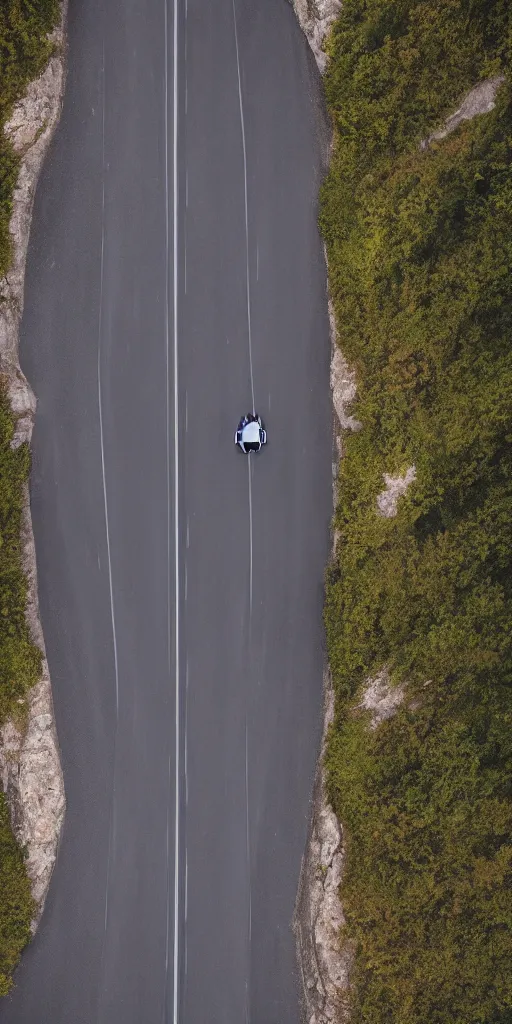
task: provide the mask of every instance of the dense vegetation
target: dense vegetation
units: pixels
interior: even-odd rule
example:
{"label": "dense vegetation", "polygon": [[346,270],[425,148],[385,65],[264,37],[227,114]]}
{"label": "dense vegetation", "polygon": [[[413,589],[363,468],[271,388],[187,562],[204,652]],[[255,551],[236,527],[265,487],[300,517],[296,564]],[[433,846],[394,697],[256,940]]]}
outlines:
{"label": "dense vegetation", "polygon": [[29,471],[29,450],[26,444],[14,449],[10,445],[14,428],[13,419],[7,399],[0,391],[0,637],[0,726],[10,713],[19,709],[18,701],[22,700],[28,688],[36,682],[39,675],[41,659],[39,651],[31,642],[25,617],[27,586],[20,559],[20,529],[23,500],[22,488]]}
{"label": "dense vegetation", "polygon": [[[56,24],[59,10],[58,0],[1,0],[0,7],[0,126],[4,125],[12,111],[14,105],[23,94],[29,81],[37,77],[43,69],[51,54],[51,44],[46,36]],[[0,277],[4,276],[9,266],[11,250],[8,226],[10,220],[12,196],[17,176],[19,160],[0,130]]]}
{"label": "dense vegetation", "polygon": [[30,921],[34,910],[34,906],[22,854],[14,839],[10,826],[9,814],[4,795],[0,790],[0,981],[0,996],[7,993],[11,985],[11,973],[18,961],[21,950],[30,938]]}
{"label": "dense vegetation", "polygon": [[[335,128],[335,152],[322,196],[321,223],[328,247],[331,283],[341,348],[357,372],[358,394],[353,410],[364,429],[346,438],[335,523],[340,539],[327,578],[326,627],[337,702],[327,761],[331,798],[347,833],[348,857],[342,892],[347,935],[356,952],[351,998],[356,1024],[510,1024],[512,1017],[512,701],[512,91],[509,74],[512,31],[510,0],[346,0],[332,35],[326,89]],[[502,72],[506,77],[493,112],[464,123],[452,135],[423,151],[418,144],[458,107],[463,94],[482,78]],[[372,732],[355,705],[362,683],[386,664],[395,682],[406,682],[407,698],[395,717]],[[379,517],[376,502],[385,473],[399,473],[414,463],[418,477],[400,501],[396,519]]]}
{"label": "dense vegetation", "polygon": [[[0,725],[11,712],[21,712],[19,702],[38,676],[41,656],[30,640],[25,620],[26,586],[20,559],[20,525],[22,505],[22,487],[29,470],[29,452],[26,444],[13,451],[10,447],[14,426],[2,379],[0,374]],[[7,272],[11,257],[9,226],[13,193],[20,161],[1,131],[16,102],[23,94],[28,82],[39,74],[48,60],[52,49],[46,36],[56,23],[59,10],[57,0],[3,0],[0,4],[0,277]],[[0,995],[8,992],[11,972],[18,960],[21,950],[29,938],[33,903],[22,854],[12,834],[6,802],[0,789]]]}
{"label": "dense vegetation", "polygon": [[[23,699],[28,688],[36,682],[39,674],[41,657],[39,651],[31,642],[25,618],[26,596],[26,581],[22,571],[20,555],[20,530],[23,495],[22,489],[29,470],[29,453],[27,444],[12,450],[10,443],[14,428],[13,419],[0,377],[0,727],[10,713],[19,717],[23,707],[17,702]],[[10,986],[10,975],[18,960],[22,949],[30,937],[30,923],[34,908],[22,854],[11,831],[8,810],[4,795],[0,787],[0,995],[6,994]]]}

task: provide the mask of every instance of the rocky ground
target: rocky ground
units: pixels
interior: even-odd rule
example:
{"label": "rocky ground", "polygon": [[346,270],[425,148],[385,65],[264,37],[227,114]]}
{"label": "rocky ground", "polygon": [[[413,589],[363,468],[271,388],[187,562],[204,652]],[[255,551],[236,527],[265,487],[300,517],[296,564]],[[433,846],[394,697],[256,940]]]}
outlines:
{"label": "rocky ground", "polygon": [[320,71],[323,75],[327,62],[327,57],[323,49],[323,44],[331,26],[340,12],[342,4],[340,0],[292,0],[293,5],[300,24],[308,40],[318,65]]}

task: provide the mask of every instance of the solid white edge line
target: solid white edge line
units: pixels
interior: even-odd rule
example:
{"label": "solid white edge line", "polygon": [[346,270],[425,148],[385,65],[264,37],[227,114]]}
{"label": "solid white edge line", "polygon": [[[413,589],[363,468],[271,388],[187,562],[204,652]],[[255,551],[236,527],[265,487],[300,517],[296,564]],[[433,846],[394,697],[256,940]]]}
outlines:
{"label": "solid white edge line", "polygon": [[[169,400],[169,240],[168,161],[168,25],[167,0],[163,0],[164,14],[164,125],[165,143],[164,147],[165,207],[165,247],[166,257],[165,290],[165,346],[166,368],[166,469],[167,493],[167,656],[169,677],[171,666],[170,609],[170,481]],[[170,854],[170,810],[169,805],[171,790],[171,757],[169,753],[168,766],[168,794],[166,824],[166,859],[167,867],[166,910],[165,984],[162,1022],[165,1024],[167,1017],[167,996],[170,936],[170,872],[169,868]]]}
{"label": "solid white edge line", "polygon": [[174,979],[173,1024],[178,1024],[179,952],[179,922],[178,918],[179,904],[179,864],[180,842],[179,830],[180,824],[179,806],[180,792],[180,731],[179,726],[180,710],[179,682],[180,678],[179,559],[179,441],[178,436],[179,416],[178,393],[178,162],[177,158],[178,136],[178,0],[174,0],[173,57],[174,62],[173,89],[173,315],[174,397],[174,484],[175,500],[174,504],[175,548],[174,571],[175,627],[175,830],[174,885]]}

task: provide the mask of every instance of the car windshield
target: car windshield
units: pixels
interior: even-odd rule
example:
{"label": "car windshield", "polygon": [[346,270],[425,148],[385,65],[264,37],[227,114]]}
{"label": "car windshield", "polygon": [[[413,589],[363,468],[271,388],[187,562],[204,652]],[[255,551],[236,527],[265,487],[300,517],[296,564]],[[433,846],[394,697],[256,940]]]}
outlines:
{"label": "car windshield", "polygon": [[246,451],[246,452],[255,451],[259,451],[260,447],[260,443],[259,441],[257,442],[244,442],[244,447]]}

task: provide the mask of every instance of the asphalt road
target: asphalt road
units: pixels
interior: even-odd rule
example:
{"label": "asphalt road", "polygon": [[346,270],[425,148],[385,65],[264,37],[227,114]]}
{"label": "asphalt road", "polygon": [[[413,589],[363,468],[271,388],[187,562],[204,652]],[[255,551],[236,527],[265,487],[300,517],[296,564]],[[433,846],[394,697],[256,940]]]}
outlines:
{"label": "asphalt road", "polygon": [[[331,456],[325,275],[316,223],[316,196],[321,173],[322,132],[316,72],[287,0],[178,0],[177,18],[169,0],[70,0],[69,74],[63,115],[38,188],[28,262],[21,362],[38,396],[32,492],[41,603],[69,806],[61,846],[42,924],[16,975],[15,993],[0,1004],[1,1024],[298,1024],[298,981],[291,924],[320,728],[322,661],[322,577],[328,550]],[[268,450],[250,462],[235,451],[231,440],[239,415],[252,407],[252,392],[269,434]]]}

